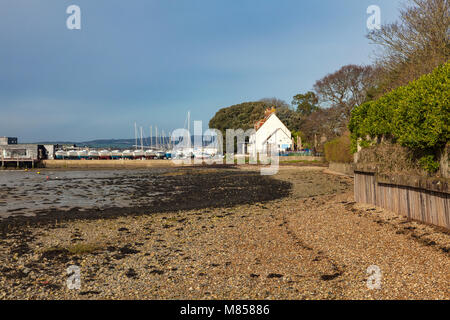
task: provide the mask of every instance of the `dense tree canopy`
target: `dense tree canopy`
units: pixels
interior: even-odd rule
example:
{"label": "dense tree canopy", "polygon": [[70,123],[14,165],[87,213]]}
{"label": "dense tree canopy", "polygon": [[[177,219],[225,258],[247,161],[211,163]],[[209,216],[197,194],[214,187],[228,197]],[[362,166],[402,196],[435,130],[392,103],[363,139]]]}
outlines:
{"label": "dense tree canopy", "polygon": [[254,102],[246,102],[228,107],[220,109],[209,122],[209,127],[220,130],[223,134],[228,129],[241,129],[246,130],[254,127],[255,122],[264,118],[264,113],[267,108],[275,107],[277,115],[284,124],[292,131],[298,130],[300,126],[300,116],[295,111],[291,109],[287,103],[282,100],[274,98],[267,98]]}
{"label": "dense tree canopy", "polygon": [[237,129],[241,128],[245,130],[253,127],[256,121],[257,121],[263,117],[265,108],[265,104],[262,102],[245,102],[243,103],[220,109],[215,115],[209,122],[209,127],[220,130],[224,133],[226,129]]}

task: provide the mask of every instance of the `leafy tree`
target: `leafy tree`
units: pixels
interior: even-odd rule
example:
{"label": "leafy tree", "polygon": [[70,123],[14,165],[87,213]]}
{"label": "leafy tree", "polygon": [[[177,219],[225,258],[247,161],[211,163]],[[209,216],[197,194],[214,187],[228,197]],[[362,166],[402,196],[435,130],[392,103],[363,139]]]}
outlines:
{"label": "leafy tree", "polygon": [[220,130],[224,135],[227,129],[237,129],[241,128],[245,130],[252,128],[257,121],[264,117],[264,112],[266,108],[266,104],[260,101],[258,102],[246,102],[228,107],[220,109],[215,115],[209,122],[209,127],[214,128]]}
{"label": "leafy tree", "polygon": [[301,129],[302,121],[302,115],[293,110],[289,108],[279,108],[277,109],[276,110],[276,114],[278,118],[282,121],[291,132],[294,131],[298,131]]}
{"label": "leafy tree", "polygon": [[241,128],[245,130],[252,128],[257,121],[264,118],[265,109],[275,107],[276,109],[276,114],[285,125],[292,131],[298,130],[300,126],[300,115],[289,107],[289,106],[285,101],[274,98],[266,98],[259,101],[253,102],[246,102],[228,107],[220,109],[209,122],[209,127],[221,130],[224,135],[227,129],[237,129]]}
{"label": "leafy tree", "polygon": [[300,115],[305,116],[309,116],[310,114],[318,109],[318,103],[319,101],[315,93],[311,91],[306,92],[308,93],[302,94],[298,94],[293,97],[292,105],[296,106],[296,110]]}

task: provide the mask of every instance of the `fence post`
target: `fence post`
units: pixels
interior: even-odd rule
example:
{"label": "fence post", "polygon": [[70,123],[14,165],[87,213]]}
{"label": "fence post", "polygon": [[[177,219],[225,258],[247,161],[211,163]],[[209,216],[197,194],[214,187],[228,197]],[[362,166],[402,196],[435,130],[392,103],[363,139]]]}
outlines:
{"label": "fence post", "polygon": [[448,172],[448,156],[449,158],[448,150],[450,147],[450,143],[447,143],[447,145],[443,147],[439,154],[440,169],[440,173],[441,177],[448,178],[450,177],[449,173]]}
{"label": "fence post", "polygon": [[358,138],[357,143],[357,152],[355,152],[353,156],[354,156],[354,161],[355,165],[357,163],[359,159],[359,155],[362,148],[360,144],[361,138]]}

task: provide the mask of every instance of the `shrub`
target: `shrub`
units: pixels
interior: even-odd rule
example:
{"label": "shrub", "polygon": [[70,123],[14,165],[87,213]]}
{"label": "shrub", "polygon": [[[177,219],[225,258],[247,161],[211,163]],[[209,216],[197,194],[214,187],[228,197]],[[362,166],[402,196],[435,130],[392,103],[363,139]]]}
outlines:
{"label": "shrub", "polygon": [[345,134],[342,136],[334,139],[326,143],[325,143],[324,147],[325,157],[328,162],[338,162],[349,163],[353,161],[353,158],[351,150],[351,143],[349,134]]}
{"label": "shrub", "polygon": [[425,170],[430,173],[432,173],[436,172],[439,168],[439,162],[436,161],[434,156],[432,155],[427,155],[422,157],[421,157],[418,162],[421,167]]}
{"label": "shrub", "polygon": [[359,140],[362,147],[366,146],[367,142],[382,137],[388,137],[402,146],[410,148],[413,153],[419,153],[423,156],[418,160],[420,165],[429,172],[435,172],[439,167],[436,161],[436,155],[448,142],[450,138],[449,126],[450,122],[450,61],[433,70],[432,74],[427,74],[405,86],[396,89],[377,100],[365,103],[353,109],[349,125],[351,136],[351,146],[352,152],[356,152],[356,147]]}

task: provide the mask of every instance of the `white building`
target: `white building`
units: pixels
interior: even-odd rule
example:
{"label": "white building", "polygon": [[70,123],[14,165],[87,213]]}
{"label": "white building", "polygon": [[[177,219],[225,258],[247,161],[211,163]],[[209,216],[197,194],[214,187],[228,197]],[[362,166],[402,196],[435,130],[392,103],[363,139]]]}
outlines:
{"label": "white building", "polygon": [[249,137],[249,143],[247,146],[247,153],[255,155],[258,153],[267,153],[271,151],[269,145],[275,145],[278,152],[286,151],[287,149],[291,149],[292,145],[292,138],[290,130],[287,128],[275,114],[275,109],[268,109],[265,114],[265,118],[255,124],[255,130],[256,132]]}

